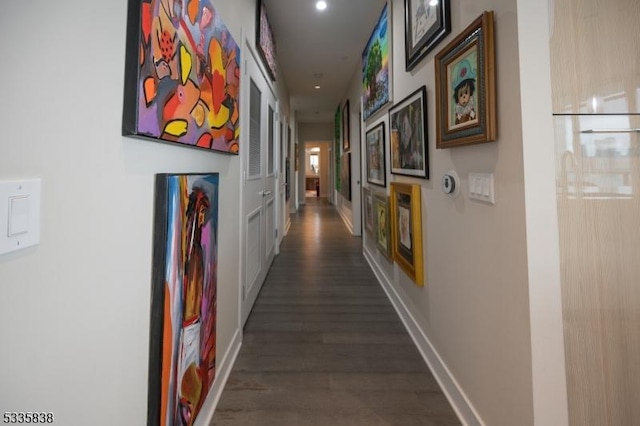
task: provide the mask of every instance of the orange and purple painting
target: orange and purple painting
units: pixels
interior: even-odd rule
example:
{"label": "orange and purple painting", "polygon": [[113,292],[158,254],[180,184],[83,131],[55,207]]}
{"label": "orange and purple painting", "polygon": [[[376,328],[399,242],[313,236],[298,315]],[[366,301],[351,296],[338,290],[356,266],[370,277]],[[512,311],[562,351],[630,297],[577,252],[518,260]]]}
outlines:
{"label": "orange and purple painting", "polygon": [[207,174],[160,174],[156,176],[155,212],[152,285],[148,411],[148,425],[159,426],[192,426],[214,382],[216,359],[217,257],[218,201],[219,177],[217,173]]}
{"label": "orange and purple painting", "polygon": [[127,52],[123,122],[123,134],[150,138],[234,154],[239,153],[239,131],[240,49],[209,0],[129,0],[129,21],[127,39]]}

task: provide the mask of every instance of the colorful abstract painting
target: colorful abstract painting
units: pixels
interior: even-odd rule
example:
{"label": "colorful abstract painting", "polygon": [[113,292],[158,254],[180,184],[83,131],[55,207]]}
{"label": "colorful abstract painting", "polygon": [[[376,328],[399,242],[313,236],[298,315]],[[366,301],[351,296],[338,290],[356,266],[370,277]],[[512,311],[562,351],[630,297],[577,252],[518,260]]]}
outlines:
{"label": "colorful abstract painting", "polygon": [[209,0],[130,0],[125,73],[125,89],[123,119],[123,135],[139,136],[227,153],[239,154],[239,131],[240,49]]}
{"label": "colorful abstract painting", "polygon": [[390,89],[390,77],[389,73],[390,67],[389,61],[390,57],[390,36],[388,14],[388,5],[386,3],[380,17],[366,46],[362,55],[362,75],[363,119],[366,120],[391,100]]}
{"label": "colorful abstract painting", "polygon": [[162,174],[156,176],[152,288],[151,295],[150,354],[148,408],[148,425],[161,426],[189,426],[193,424],[213,383],[216,368],[217,245],[219,176],[215,173],[182,175]]}

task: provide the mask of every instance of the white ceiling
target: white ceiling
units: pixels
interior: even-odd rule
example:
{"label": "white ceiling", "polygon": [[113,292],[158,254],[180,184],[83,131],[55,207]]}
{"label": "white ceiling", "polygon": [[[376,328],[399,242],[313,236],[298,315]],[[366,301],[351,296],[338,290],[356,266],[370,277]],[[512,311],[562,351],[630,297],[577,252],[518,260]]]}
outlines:
{"label": "white ceiling", "polygon": [[[295,111],[299,122],[332,122],[337,108],[346,98],[346,92],[355,73],[361,66],[362,52],[381,13],[386,0],[326,0],[328,8],[321,12],[315,9],[316,0],[263,0],[265,5],[275,39],[278,65],[278,79],[282,79],[288,87],[291,99],[291,109]],[[314,88],[316,84],[322,87],[318,90]]]}

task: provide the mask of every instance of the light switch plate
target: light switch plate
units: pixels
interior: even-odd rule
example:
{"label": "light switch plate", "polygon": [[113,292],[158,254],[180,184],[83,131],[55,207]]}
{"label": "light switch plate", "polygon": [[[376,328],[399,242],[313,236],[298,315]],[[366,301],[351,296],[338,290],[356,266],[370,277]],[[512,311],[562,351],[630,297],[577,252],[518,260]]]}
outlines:
{"label": "light switch plate", "polygon": [[474,199],[492,204],[495,204],[494,177],[493,173],[469,173],[468,177],[469,185],[469,198]]}
{"label": "light switch plate", "polygon": [[40,239],[40,205],[41,183],[39,179],[17,181],[0,181],[0,255],[38,244]]}

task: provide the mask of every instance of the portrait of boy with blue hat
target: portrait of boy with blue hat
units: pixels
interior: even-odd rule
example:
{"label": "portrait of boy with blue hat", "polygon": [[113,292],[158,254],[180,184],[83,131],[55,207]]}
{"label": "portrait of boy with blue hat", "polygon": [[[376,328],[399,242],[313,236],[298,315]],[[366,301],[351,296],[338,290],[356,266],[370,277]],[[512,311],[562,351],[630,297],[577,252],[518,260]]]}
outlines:
{"label": "portrait of boy with blue hat", "polygon": [[477,120],[477,116],[475,108],[475,100],[473,96],[475,92],[476,78],[476,68],[472,66],[471,56],[475,56],[475,51],[474,54],[466,57],[455,64],[451,76],[454,104],[454,125],[462,124]]}

